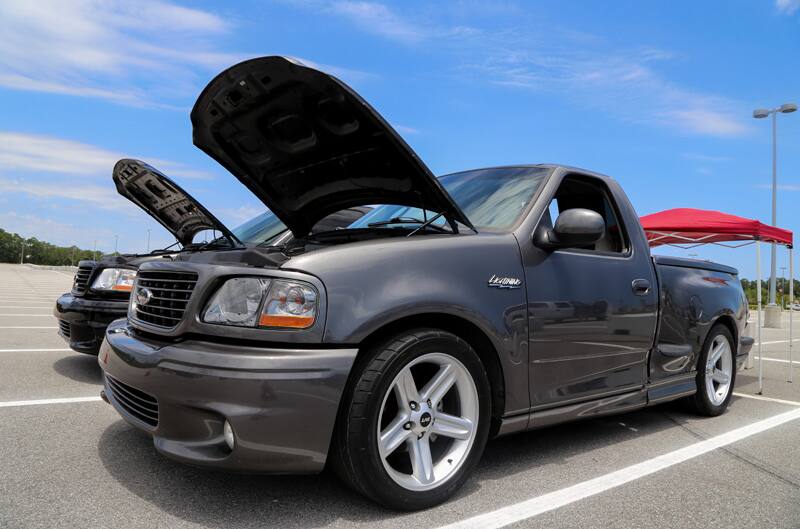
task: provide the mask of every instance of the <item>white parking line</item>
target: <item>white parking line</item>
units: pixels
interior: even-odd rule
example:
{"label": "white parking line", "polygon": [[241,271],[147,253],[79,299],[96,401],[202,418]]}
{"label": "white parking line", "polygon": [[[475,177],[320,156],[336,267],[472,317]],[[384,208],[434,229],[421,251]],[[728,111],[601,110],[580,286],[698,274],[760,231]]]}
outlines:
{"label": "white parking line", "polygon": [[734,392],[733,395],[739,397],[771,402],[790,405],[795,406],[800,406],[800,402],[769,397],[767,397],[760,395],[754,395],[736,392]]}
{"label": "white parking line", "polygon": [[620,486],[705,454],[712,451],[800,418],[800,409],[794,409],[682,448],[575,485],[444,526],[439,529],[496,529],[534,517]]}
{"label": "white parking line", "polygon": [[51,314],[18,314],[4,313],[0,313],[0,317],[53,317],[53,315]]}
{"label": "white parking line", "polygon": [[92,396],[90,397],[60,398],[52,399],[27,400],[23,401],[8,401],[0,402],[0,408],[9,407],[15,407],[39,405],[58,404],[78,403],[87,402],[93,402],[103,400],[98,396]]}
{"label": "white parking line", "polygon": [[0,306],[0,309],[6,309],[4,310],[11,309],[23,310],[34,309],[52,309],[54,305],[42,305],[14,306],[8,305],[10,306]]}
{"label": "white parking line", "polygon": [[53,326],[0,326],[0,329],[56,329],[59,327]]}
{"label": "white parking line", "polygon": [[31,349],[0,349],[0,353],[6,353],[29,352],[64,352],[71,351],[71,349],[65,348],[33,348]]}
{"label": "white parking line", "polygon": [[[779,359],[768,357],[763,357],[764,362],[765,361],[774,362],[785,363],[789,364],[789,360],[783,359]],[[800,361],[798,360],[793,360],[792,364],[794,364],[798,367],[800,367]],[[757,356],[753,359],[757,361]]]}

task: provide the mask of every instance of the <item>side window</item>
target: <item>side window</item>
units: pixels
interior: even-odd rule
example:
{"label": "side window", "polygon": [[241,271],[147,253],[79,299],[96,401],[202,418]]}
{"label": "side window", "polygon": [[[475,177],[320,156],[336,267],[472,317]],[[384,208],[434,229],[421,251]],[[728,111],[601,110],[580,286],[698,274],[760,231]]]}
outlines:
{"label": "side window", "polygon": [[574,208],[581,208],[593,210],[602,216],[606,227],[603,237],[595,244],[581,249],[609,253],[625,253],[628,249],[628,239],[619,220],[617,210],[611,201],[610,194],[603,183],[587,177],[568,176],[563,181],[548,208],[548,212],[545,217],[549,216],[553,226],[559,213]]}

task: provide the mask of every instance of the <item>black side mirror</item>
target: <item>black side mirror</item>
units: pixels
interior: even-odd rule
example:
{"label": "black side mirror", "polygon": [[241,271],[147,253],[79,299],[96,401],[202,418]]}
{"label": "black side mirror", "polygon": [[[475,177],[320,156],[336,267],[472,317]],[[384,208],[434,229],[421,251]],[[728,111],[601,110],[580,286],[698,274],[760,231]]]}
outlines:
{"label": "black side mirror", "polygon": [[595,243],[601,239],[605,232],[605,224],[601,215],[592,210],[580,208],[566,210],[559,214],[553,229],[541,227],[537,231],[534,237],[535,244],[541,248],[552,249],[587,246]]}

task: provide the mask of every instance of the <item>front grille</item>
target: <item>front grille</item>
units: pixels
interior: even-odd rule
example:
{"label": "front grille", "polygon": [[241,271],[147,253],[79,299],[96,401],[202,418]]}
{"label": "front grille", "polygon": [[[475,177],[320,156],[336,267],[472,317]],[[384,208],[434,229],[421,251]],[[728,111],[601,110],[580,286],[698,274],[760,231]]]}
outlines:
{"label": "front grille", "polygon": [[62,334],[65,338],[70,338],[71,334],[70,327],[70,323],[67,321],[63,320],[59,320],[59,327]]}
{"label": "front grille", "polygon": [[155,397],[145,392],[132,387],[106,374],[105,373],[106,385],[106,391],[110,392],[116,403],[128,413],[137,419],[150,426],[155,427],[158,425],[159,413],[158,401]]}
{"label": "front grille", "polygon": [[89,264],[80,264],[75,276],[72,289],[73,293],[78,294],[83,294],[87,288],[88,281],[94,268],[94,263]]}
{"label": "front grille", "polygon": [[[181,321],[197,281],[198,274],[191,272],[153,271],[140,271],[137,278],[136,293],[133,297],[135,304],[135,315],[136,319],[159,327],[170,328],[174,327]],[[146,289],[149,293],[149,299],[144,305],[138,301],[139,294]]]}

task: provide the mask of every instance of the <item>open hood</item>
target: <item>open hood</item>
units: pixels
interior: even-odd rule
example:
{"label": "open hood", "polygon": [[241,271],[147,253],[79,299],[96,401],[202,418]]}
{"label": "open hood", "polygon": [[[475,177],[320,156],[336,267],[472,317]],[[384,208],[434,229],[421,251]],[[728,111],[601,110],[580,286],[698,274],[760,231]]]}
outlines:
{"label": "open hood", "polygon": [[113,172],[113,177],[118,193],[137,205],[160,223],[184,246],[191,244],[194,236],[203,230],[216,230],[232,241],[236,240],[232,233],[197,201],[163,173],[143,162],[131,159],[122,159],[116,163]]}
{"label": "open hood", "polygon": [[305,237],[317,221],[332,213],[348,207],[373,204],[395,204],[419,207],[442,213],[450,219],[471,227],[470,222],[421,160],[381,116],[353,90],[334,77],[284,57],[263,57],[242,62],[222,72],[203,90],[191,113],[194,144],[223,165],[257,196],[283,221],[296,237]]}

